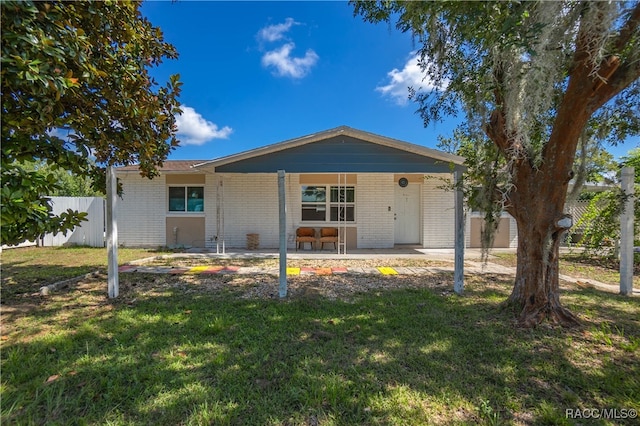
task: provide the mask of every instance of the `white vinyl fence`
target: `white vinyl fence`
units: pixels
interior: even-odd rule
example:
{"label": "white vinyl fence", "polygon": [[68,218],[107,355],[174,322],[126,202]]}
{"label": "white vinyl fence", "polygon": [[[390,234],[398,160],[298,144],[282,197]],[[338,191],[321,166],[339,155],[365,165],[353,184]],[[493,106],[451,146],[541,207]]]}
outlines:
{"label": "white vinyl fence", "polygon": [[83,222],[72,231],[68,231],[66,235],[62,233],[45,235],[40,244],[44,246],[81,245],[95,247],[104,247],[105,211],[105,200],[100,197],[50,197],[52,201],[52,210],[55,215],[70,209],[88,213],[87,218],[89,220]]}

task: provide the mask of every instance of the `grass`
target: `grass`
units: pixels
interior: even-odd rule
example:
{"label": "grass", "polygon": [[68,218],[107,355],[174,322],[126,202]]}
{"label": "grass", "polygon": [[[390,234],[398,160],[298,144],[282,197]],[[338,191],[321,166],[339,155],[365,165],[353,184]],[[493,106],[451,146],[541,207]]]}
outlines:
{"label": "grass", "polygon": [[[576,287],[562,294],[563,302],[584,321],[581,328],[569,330],[548,327],[525,331],[513,327],[511,313],[500,310],[499,304],[508,294],[511,283],[492,275],[468,277],[464,298],[438,288],[398,289],[393,286],[399,277],[376,277],[390,283],[387,290],[359,294],[348,302],[315,296],[286,299],[243,299],[233,276],[179,277],[138,274],[121,274],[121,297],[113,301],[106,299],[104,280],[94,278],[44,298],[17,291],[2,300],[2,362],[1,415],[6,424],[336,425],[497,424],[634,424],[634,419],[575,421],[565,418],[566,409],[640,409],[640,300]],[[227,284],[222,290],[212,291],[205,280],[218,280]],[[5,271],[3,252],[3,280],[12,276]]]}

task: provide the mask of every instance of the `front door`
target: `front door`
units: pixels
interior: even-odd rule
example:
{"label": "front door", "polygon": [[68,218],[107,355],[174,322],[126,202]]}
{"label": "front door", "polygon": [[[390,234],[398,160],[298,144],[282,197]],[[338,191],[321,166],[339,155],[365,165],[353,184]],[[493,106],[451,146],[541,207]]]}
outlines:
{"label": "front door", "polygon": [[420,244],[420,184],[410,184],[403,188],[396,184],[395,197],[395,215],[394,213],[395,244]]}

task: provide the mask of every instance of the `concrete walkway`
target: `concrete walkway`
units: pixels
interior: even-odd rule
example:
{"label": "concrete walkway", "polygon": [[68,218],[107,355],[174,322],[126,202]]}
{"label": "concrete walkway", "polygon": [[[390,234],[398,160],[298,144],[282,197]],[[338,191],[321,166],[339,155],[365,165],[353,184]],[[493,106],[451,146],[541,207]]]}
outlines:
{"label": "concrete walkway", "polygon": [[[379,275],[410,275],[443,273],[452,273],[454,269],[453,259],[455,251],[446,249],[439,250],[425,249],[402,248],[390,250],[356,250],[345,255],[332,252],[295,252],[287,254],[287,259],[344,260],[344,266],[307,268],[287,267],[287,276],[308,275],[370,274]],[[212,266],[216,259],[261,259],[278,258],[279,254],[272,250],[227,252],[223,254],[198,250],[185,253],[179,253],[138,260],[119,267],[120,273],[142,273],[204,275],[232,274],[239,275],[279,275],[279,267],[268,268],[235,266]],[[487,263],[481,262],[481,253],[479,249],[465,249],[465,275],[484,274],[515,275],[515,268],[491,263],[491,253]],[[391,260],[400,258],[405,259],[451,261],[450,265],[431,267],[387,267]],[[591,287],[614,293],[619,293],[619,286],[604,283],[589,279],[581,279],[561,274],[560,280],[584,287]],[[207,265],[190,267],[146,266],[152,261],[160,259],[168,260],[173,258],[202,259]],[[350,259],[360,259],[377,260],[379,265],[374,267],[349,267]],[[640,295],[640,289],[634,289],[634,295]],[[509,252],[506,248],[500,252]]]}

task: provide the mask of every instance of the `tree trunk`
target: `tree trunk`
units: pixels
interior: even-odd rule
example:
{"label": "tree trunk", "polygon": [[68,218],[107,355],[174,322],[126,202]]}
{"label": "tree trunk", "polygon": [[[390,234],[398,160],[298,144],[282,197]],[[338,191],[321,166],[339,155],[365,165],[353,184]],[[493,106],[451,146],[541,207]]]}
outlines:
{"label": "tree trunk", "polygon": [[516,219],[518,228],[517,267],[515,282],[513,290],[506,303],[518,311],[518,322],[521,327],[533,327],[545,321],[566,326],[574,326],[579,324],[578,319],[569,311],[560,304],[559,289],[559,247],[563,236],[567,229],[554,223],[538,223],[534,220],[524,221]]}
{"label": "tree trunk", "polygon": [[579,323],[577,318],[560,304],[559,289],[559,249],[564,235],[572,225],[571,217],[563,213],[575,150],[575,143],[574,150],[561,156],[547,157],[541,169],[532,166],[529,161],[521,161],[514,164],[513,175],[515,190],[509,194],[508,212],[516,219],[518,231],[517,266],[514,287],[506,303],[517,312],[519,325],[526,327],[533,327],[545,321],[566,326],[574,326]]}

